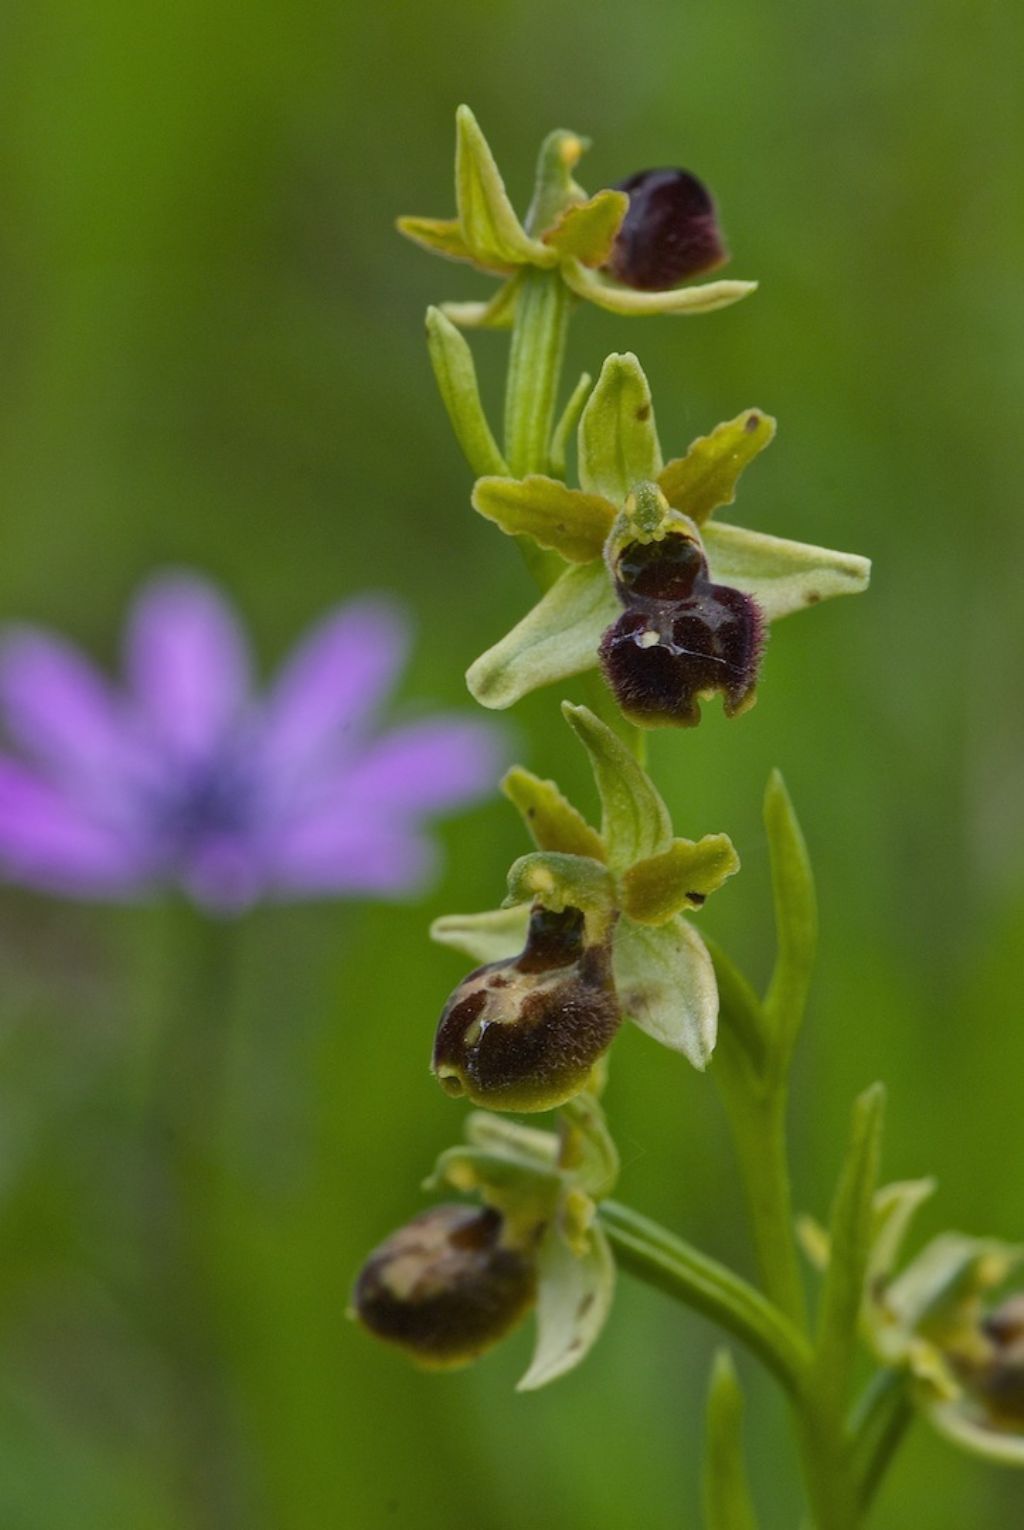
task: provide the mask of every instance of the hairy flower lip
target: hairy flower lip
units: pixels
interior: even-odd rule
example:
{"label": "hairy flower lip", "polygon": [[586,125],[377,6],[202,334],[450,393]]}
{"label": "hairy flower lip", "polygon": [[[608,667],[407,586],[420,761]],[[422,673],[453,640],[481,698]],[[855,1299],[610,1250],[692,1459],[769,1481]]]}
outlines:
{"label": "hairy flower lip", "polygon": [[728,261],[729,255],[718,227],[715,203],[705,184],[690,171],[670,167],[638,171],[614,187],[630,196],[629,206],[618,232],[606,268],[620,283],[638,290],[656,292],[671,289],[688,280],[717,270]]}

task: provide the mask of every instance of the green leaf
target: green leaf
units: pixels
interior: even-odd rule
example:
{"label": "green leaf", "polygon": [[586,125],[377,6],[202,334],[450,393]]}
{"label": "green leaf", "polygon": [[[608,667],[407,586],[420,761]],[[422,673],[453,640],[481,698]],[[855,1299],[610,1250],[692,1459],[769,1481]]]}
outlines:
{"label": "green leaf", "polygon": [[475,475],[508,474],[508,468],[488,424],[479,395],[475,366],[469,346],[459,331],[437,307],[429,307],[426,320],[428,349],[436,381],[456,437]]}
{"label": "green leaf", "polygon": [[481,515],[495,523],[509,536],[527,535],[542,547],[555,551],[570,562],[587,563],[600,558],[604,542],[615,516],[615,507],[599,496],[568,488],[565,484],[544,475],[532,474],[521,480],[500,476],[479,478],[472,492],[472,505]]}
{"label": "green leaf", "polygon": [[585,403],[592,384],[592,379],[590,373],[584,372],[569,398],[554,430],[550,445],[549,456],[553,477],[565,479],[568,444]]}
{"label": "green leaf", "polygon": [[722,1349],[716,1354],[709,1387],[703,1491],[706,1530],[756,1530],[756,1519],[744,1465],[742,1435],[743,1395],[729,1351]]}
{"label": "green leaf", "polygon": [[616,620],[621,610],[602,562],[569,566],[531,611],[508,634],[476,660],[466,675],[469,691],[480,704],[493,709],[505,709],[535,689],[598,666],[597,649],[605,629]]}
{"label": "green leaf", "polygon": [[763,814],[770,848],[776,932],[777,956],[764,1005],[778,1072],[783,1072],[802,1023],[814,965],[818,929],[816,895],[806,844],[781,774],[773,770],[765,792]]}
{"label": "green leaf", "polygon": [[519,811],[529,832],[540,850],[559,851],[603,861],[605,857],[604,845],[599,835],[560,791],[554,781],[542,779],[523,767],[516,766],[509,769],[499,787]]}
{"label": "green leaf", "polygon": [[461,952],[481,965],[506,959],[520,953],[525,947],[530,911],[528,906],[508,908],[468,915],[453,914],[435,919],[430,927],[430,936],[436,942]]}
{"label": "green leaf", "polygon": [[561,1129],[562,1135],[559,1165],[589,1195],[597,1199],[607,1197],[614,1188],[620,1169],[619,1156],[598,1100],[588,1091],[583,1091],[561,1107]]}
{"label": "green leaf", "polygon": [[515,276],[502,284],[492,298],[486,301],[450,301],[442,303],[440,307],[445,316],[460,328],[483,328],[504,330],[512,327],[521,284],[519,271]]}
{"label": "green leaf", "polygon": [[638,862],[626,870],[621,879],[622,910],[633,920],[650,925],[660,925],[679,912],[701,908],[708,897],[740,868],[739,858],[728,835],[705,835],[698,843],[677,837],[666,851]]}
{"label": "green leaf", "polygon": [[834,597],[858,593],[867,588],[872,565],[866,558],[755,532],[712,520],[703,527],[702,536],[712,578],[754,596],[768,622]]}
{"label": "green leaf", "polygon": [[[480,262],[467,245],[462,235],[460,221],[456,219],[436,219],[413,216],[404,216],[396,219],[396,226],[403,235],[432,253],[438,254],[446,258],[479,266]],[[509,268],[502,265],[492,265],[484,268],[498,274],[505,274]]]}
{"label": "green leaf", "polygon": [[551,851],[535,851],[519,858],[508,872],[509,903],[516,905],[538,898],[546,908],[559,912],[568,906],[588,912],[610,910],[614,905],[614,884],[606,867],[599,861],[582,856]]}
{"label": "green leaf", "polygon": [[601,374],[583,412],[578,431],[578,462],[580,483],[585,491],[600,495],[620,507],[635,483],[656,479],[662,466],[649,384],[635,354],[609,354],[602,367]]}
{"label": "green leaf", "polygon": [[595,1223],[590,1230],[587,1250],[581,1257],[573,1253],[556,1226],[550,1229],[538,1254],[537,1342],[532,1361],[516,1390],[533,1391],[564,1375],[583,1360],[601,1332],[609,1312],[614,1293],[615,1267],[603,1230]]}
{"label": "green leaf", "polygon": [[703,1071],[715,1046],[719,999],[709,952],[695,930],[678,914],[658,928],[636,924],[621,916],[613,936],[613,974],[623,1013],[656,1041],[686,1056],[695,1067]]}
{"label": "green leaf", "polygon": [[873,1205],[878,1176],[885,1091],[878,1083],[859,1096],[854,1105],[850,1135],[831,1214],[829,1231],[830,1257],[822,1288],[815,1358],[815,1373],[818,1396],[841,1412],[849,1390],[856,1349],[858,1325],[870,1253],[874,1219]]}
{"label": "green leaf", "polygon": [[588,200],[566,208],[557,222],[542,235],[543,242],[556,249],[561,256],[577,258],[586,268],[603,266],[608,259],[629,205],[628,194],[612,190],[603,190]]}
{"label": "green leaf", "polygon": [[710,434],[693,442],[685,456],[668,462],[658,480],[659,486],[672,507],[688,515],[700,526],[717,508],[734,502],[736,485],[745,468],[773,439],[776,429],[776,420],[757,410],[747,410],[733,420],[719,425]]}
{"label": "green leaf", "polygon": [[471,110],[463,104],[456,113],[456,197],[462,236],[475,259],[484,264],[512,269],[523,263],[550,266],[557,263],[557,253],[527,235],[508,197],[501,175],[485,138]]}
{"label": "green leaf", "polygon": [[567,285],[579,296],[608,311],[627,316],[640,316],[660,314],[679,315],[708,312],[730,305],[757,290],[757,282],[724,280],[654,292],[637,290],[617,284],[587,269],[580,261],[569,258],[563,262],[562,271]]}
{"label": "green leaf", "polygon": [[672,835],[668,810],[647,774],[620,738],[588,708],[563,702],[562,713],[588,751],[603,808],[601,834],[612,871],[621,872],[638,860],[661,852],[670,846]]}

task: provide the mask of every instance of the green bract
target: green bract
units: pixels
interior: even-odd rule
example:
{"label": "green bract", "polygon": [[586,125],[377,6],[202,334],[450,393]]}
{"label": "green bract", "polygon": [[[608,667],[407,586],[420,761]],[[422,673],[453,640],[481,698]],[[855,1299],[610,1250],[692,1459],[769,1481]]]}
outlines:
{"label": "green bract", "polygon": [[612,312],[631,315],[705,312],[728,305],[755,289],[755,282],[723,280],[654,292],[638,292],[611,279],[598,269],[606,263],[629,204],[626,193],[606,189],[589,198],[572,176],[588,143],[572,131],[555,130],[545,139],[540,152],[534,198],[524,222],[517,216],[487,142],[470,108],[461,105],[456,115],[455,218],[439,219],[408,216],[397,220],[401,232],[432,252],[506,279],[490,302],[441,304],[444,314],[460,326],[508,327],[513,319],[521,274],[528,269],[557,270],[572,293]]}
{"label": "green bract", "polygon": [[[519,809],[538,849],[516,861],[508,876],[508,907],[488,913],[442,918],[431,927],[434,938],[486,963],[510,959],[522,949],[532,908],[537,905],[558,912],[568,908],[582,910],[596,938],[610,928],[614,984],[620,1012],[661,1043],[684,1054],[698,1068],[705,1067],[715,1044],[719,1000],[711,961],[703,941],[683,915],[697,908],[740,867],[738,857],[726,834],[709,835],[696,842],[675,837],[666,807],[647,775],[617,736],[588,709],[564,704],[563,713],[589,753],[602,804],[601,832],[591,827],[554,785],[517,766],[506,777],[502,788]],[[542,1109],[562,1103],[541,1089],[531,1108]]]}
{"label": "green bract", "polygon": [[627,542],[658,541],[676,531],[697,543],[705,555],[711,579],[752,597],[768,623],[831,597],[863,591],[869,581],[870,563],[863,557],[784,539],[713,520],[713,511],[732,503],[740,473],[774,436],[774,420],[757,410],[748,410],[693,443],[685,455],[663,464],[648,382],[635,355],[610,355],[583,412],[578,429],[579,489],[537,473],[518,480],[492,473],[479,477],[471,499],[476,510],[508,534],[526,538],[563,559],[565,567],[527,616],[471,666],[466,679],[473,697],[490,708],[506,708],[534,689],[596,667],[601,638],[623,612],[612,578],[613,559]]}

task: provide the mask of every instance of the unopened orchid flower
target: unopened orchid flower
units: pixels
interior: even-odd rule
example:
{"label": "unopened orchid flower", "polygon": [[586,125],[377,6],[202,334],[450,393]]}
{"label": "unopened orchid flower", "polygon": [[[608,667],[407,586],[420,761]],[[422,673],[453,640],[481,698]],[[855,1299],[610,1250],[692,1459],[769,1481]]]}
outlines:
{"label": "unopened orchid flower", "polygon": [[406,894],[421,887],[435,859],[426,820],[461,806],[486,791],[499,763],[501,741],[493,729],[455,713],[428,714],[382,729],[379,715],[405,658],[410,634],[402,614],[384,599],[362,596],[332,611],[300,643],[261,698],[254,693],[247,644],[234,614],[214,587],[195,575],[174,573],[154,578],[138,595],[127,625],[124,687],[116,687],[60,637],[30,626],[9,626],[0,633],[0,719],[11,747],[0,753],[0,873],[10,880],[75,897],[135,898],[174,884],[204,908],[230,912],[261,898]]}

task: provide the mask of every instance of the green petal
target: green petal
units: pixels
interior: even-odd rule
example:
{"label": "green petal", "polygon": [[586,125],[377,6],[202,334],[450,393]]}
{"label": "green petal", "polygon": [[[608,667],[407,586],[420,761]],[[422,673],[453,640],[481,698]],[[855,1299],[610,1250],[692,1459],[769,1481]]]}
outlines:
{"label": "green petal", "polygon": [[461,952],[481,965],[506,959],[520,953],[525,946],[530,910],[528,906],[508,908],[468,915],[453,914],[435,919],[430,927],[430,936],[436,942]]}
{"label": "green petal", "polygon": [[439,305],[444,315],[460,328],[485,328],[502,330],[512,328],[520,283],[517,275],[504,283],[490,300],[474,302],[445,302]]}
{"label": "green petal", "polygon": [[698,1070],[706,1067],[717,1037],[718,997],[712,961],[698,933],[678,914],[657,929],[636,924],[622,917],[616,928],[613,945],[613,973],[623,1012],[656,1041],[686,1056]]}
{"label": "green petal", "polygon": [[753,596],[769,622],[829,598],[862,592],[869,583],[871,564],[866,558],[755,532],[712,520],[703,528],[702,535],[712,577],[722,584],[730,585]]}
{"label": "green petal", "polygon": [[898,1182],[881,1187],[876,1194],[873,1208],[874,1228],[867,1282],[868,1289],[877,1288],[889,1279],[899,1260],[905,1239],[916,1211],[935,1191],[936,1181],[930,1177],[917,1180]]}
{"label": "green petal", "polygon": [[523,767],[511,767],[500,784],[501,790],[518,809],[528,830],[539,849],[559,851],[588,857],[600,861],[605,859],[604,845],[600,836],[560,791],[555,782],[541,779]]}
{"label": "green petal", "polygon": [[556,249],[561,256],[577,258],[586,268],[603,266],[608,259],[629,205],[629,198],[625,193],[612,190],[603,190],[585,202],[568,207],[555,225],[542,235],[543,242]]}
{"label": "green petal", "polygon": [[508,468],[488,424],[479,394],[475,366],[468,344],[458,330],[437,307],[429,307],[426,320],[428,349],[436,381],[456,437],[474,474],[508,474]]}
{"label": "green petal", "polygon": [[520,480],[499,476],[482,477],[477,481],[472,494],[472,506],[486,518],[494,522],[509,536],[527,535],[544,548],[555,551],[571,562],[586,563],[600,558],[603,545],[615,516],[615,507],[600,496],[571,489],[557,480],[537,473]]}
{"label": "green petal", "polygon": [[707,436],[699,438],[692,443],[685,456],[669,462],[658,479],[659,486],[672,507],[688,515],[700,526],[719,507],[733,503],[737,483],[747,465],[773,440],[777,425],[773,418],[757,410],[748,410],[733,420],[719,425]]}
{"label": "green petal", "polygon": [[602,562],[569,566],[524,619],[471,665],[466,677],[469,691],[480,704],[495,709],[505,709],[533,690],[598,666],[597,649],[604,630],[616,620],[621,610]]}
{"label": "green petal", "polygon": [[585,491],[600,495],[620,508],[635,483],[657,478],[662,464],[649,385],[640,363],[632,353],[609,355],[603,364],[599,380],[584,409],[578,432],[579,481]]}
{"label": "green petal", "polygon": [[585,911],[609,911],[614,906],[614,885],[609,872],[602,862],[588,857],[551,851],[535,851],[519,858],[510,869],[508,875],[509,902],[515,906],[538,898],[545,907],[557,913],[569,906]]}
{"label": "green petal", "polygon": [[435,219],[412,216],[403,216],[396,220],[397,229],[412,241],[431,252],[452,260],[468,263],[490,274],[507,275],[516,269],[514,265],[495,261],[482,261],[476,253],[470,249],[463,237],[459,219]]}
{"label": "green petal", "polygon": [[641,860],[627,869],[621,879],[622,910],[632,919],[643,924],[660,925],[677,913],[702,907],[708,895],[718,889],[727,878],[739,870],[739,858],[729,837],[724,834],[704,836],[699,842],[678,838],[661,854]]}
{"label": "green petal", "polygon": [[581,1257],[573,1253],[556,1227],[552,1227],[541,1246],[538,1256],[537,1342],[532,1361],[516,1390],[533,1391],[565,1374],[581,1362],[598,1337],[607,1318],[614,1294],[615,1266],[604,1232],[596,1223],[590,1228],[587,1249]]}
{"label": "green petal", "polygon": [[612,871],[621,872],[638,860],[659,854],[671,844],[671,821],[666,807],[649,777],[620,738],[588,708],[564,702],[561,711],[587,750],[601,799],[603,812],[601,835]]}
{"label": "green petal", "polygon": [[486,140],[471,110],[463,104],[456,113],[456,197],[462,237],[474,258],[482,264],[510,268],[523,264],[550,266],[557,262],[557,254],[526,234],[509,199],[501,176]]}
{"label": "green petal", "polygon": [[562,266],[563,276],[567,284],[577,295],[609,311],[628,316],[639,316],[657,314],[681,314],[709,312],[732,304],[756,290],[757,282],[725,280],[655,292],[638,291],[612,282],[590,271],[579,260],[567,259]]}

